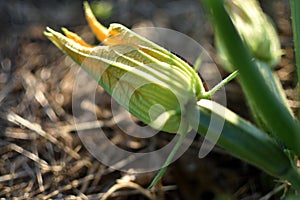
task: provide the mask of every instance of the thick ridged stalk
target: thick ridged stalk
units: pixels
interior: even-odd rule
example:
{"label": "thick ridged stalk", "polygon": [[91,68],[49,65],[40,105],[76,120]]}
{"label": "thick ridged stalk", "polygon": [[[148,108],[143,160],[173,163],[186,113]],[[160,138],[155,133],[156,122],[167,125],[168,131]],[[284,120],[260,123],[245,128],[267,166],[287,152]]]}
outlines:
{"label": "thick ridged stalk", "polygon": [[[298,79],[298,84],[297,88],[298,92],[298,98],[300,102],[300,1],[298,0],[290,0],[292,17],[293,33],[294,44],[295,54],[296,65],[297,69]],[[298,118],[300,121],[300,109],[298,112]]]}
{"label": "thick ridged stalk", "polygon": [[279,139],[289,148],[295,151],[297,155],[300,155],[300,125],[290,113],[288,108],[281,102],[277,99],[275,94],[270,89],[266,83],[268,82],[260,72],[259,67],[249,51],[243,43],[230,18],[228,14],[225,10],[223,0],[203,0],[207,10],[211,17],[216,33],[226,49],[228,58],[235,68],[237,70],[239,70],[239,80],[248,100],[255,104],[255,106],[260,113],[264,121],[271,129],[273,134]]}
{"label": "thick ridged stalk", "polygon": [[[200,118],[198,123],[197,117],[191,117],[190,121],[195,120],[198,125],[197,129],[199,134],[205,136],[208,131],[215,131],[212,129],[208,129],[212,119],[214,120],[214,123],[222,123],[225,119],[222,132],[217,142],[217,145],[221,146],[228,152],[234,156],[251,164],[263,170],[269,174],[284,180],[288,180],[294,188],[300,191],[300,175],[298,170],[292,166],[291,162],[287,156],[276,142],[269,136],[258,129],[254,126],[223,106],[209,100],[200,100],[198,110]],[[210,132],[210,134],[219,134],[218,132],[214,133]],[[218,112],[219,109],[223,112]]]}

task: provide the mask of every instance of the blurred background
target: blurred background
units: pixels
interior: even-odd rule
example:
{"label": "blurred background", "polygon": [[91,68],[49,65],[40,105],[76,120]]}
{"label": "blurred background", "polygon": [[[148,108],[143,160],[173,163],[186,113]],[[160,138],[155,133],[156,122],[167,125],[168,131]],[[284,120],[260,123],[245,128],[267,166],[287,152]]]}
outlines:
{"label": "blurred background", "polygon": [[[76,134],[76,130],[72,117],[72,88],[78,67],[52,44],[42,33],[47,25],[55,30],[65,27],[83,37],[88,43],[98,44],[84,18],[81,0],[24,1],[18,0],[2,1],[0,3],[0,198],[9,198],[17,197],[21,199],[36,198],[45,199],[49,198],[80,199],[98,199],[107,193],[108,189],[120,182],[132,181],[146,188],[156,173],[141,174],[123,173],[109,169],[96,160],[84,147]],[[153,198],[160,199],[258,199],[265,196],[269,199],[279,199],[284,192],[284,185],[261,171],[232,157],[218,147],[204,159],[198,159],[198,153],[202,138],[198,136],[187,152],[169,167]],[[89,1],[97,18],[106,26],[113,22],[119,23],[131,28],[152,26],[169,28],[185,34],[199,42],[208,52],[218,65],[220,64],[215,53],[213,31],[198,0],[110,0],[102,1]],[[260,0],[263,10],[271,17],[278,32],[284,54],[280,63],[276,70],[293,110],[297,109],[296,95],[294,91],[296,84],[296,73],[294,65],[292,33],[288,0]],[[149,148],[158,148],[168,143],[174,136],[166,133],[158,134],[151,139],[141,140],[127,136],[111,124],[110,97],[99,86],[96,107],[98,119],[102,120],[111,138],[121,147],[135,152]],[[252,122],[242,91],[236,82],[231,82],[226,87],[228,107]],[[112,195],[112,199],[149,199],[145,191],[135,185],[132,189],[123,188],[119,192]],[[226,75],[220,67],[221,75]]]}

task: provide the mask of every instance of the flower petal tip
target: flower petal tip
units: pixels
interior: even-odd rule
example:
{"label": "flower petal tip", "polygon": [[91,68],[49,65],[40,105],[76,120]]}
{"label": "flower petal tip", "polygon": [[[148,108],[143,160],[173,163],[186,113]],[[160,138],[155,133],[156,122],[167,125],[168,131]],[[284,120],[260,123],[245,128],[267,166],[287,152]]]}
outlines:
{"label": "flower petal tip", "polygon": [[91,9],[87,1],[84,1],[83,3],[86,20],[87,20],[90,27],[98,40],[102,42],[108,37],[109,33],[108,29],[100,23],[98,22]]}

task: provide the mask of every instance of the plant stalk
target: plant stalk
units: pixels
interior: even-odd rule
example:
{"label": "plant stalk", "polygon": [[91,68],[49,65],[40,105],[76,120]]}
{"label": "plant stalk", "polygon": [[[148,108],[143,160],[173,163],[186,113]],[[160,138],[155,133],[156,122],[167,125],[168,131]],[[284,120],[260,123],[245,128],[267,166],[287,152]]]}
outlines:
{"label": "plant stalk", "polygon": [[295,151],[298,156],[300,155],[300,125],[290,113],[288,108],[284,106],[284,104],[277,99],[275,94],[270,89],[267,85],[267,81],[261,73],[258,66],[250,52],[242,41],[229,16],[224,7],[224,0],[202,0],[211,17],[216,32],[220,37],[228,53],[228,57],[230,61],[237,70],[239,70],[239,80],[248,100],[253,102],[266,123],[272,130],[271,134],[274,134],[276,138],[280,139],[287,147]]}
{"label": "plant stalk", "polygon": [[[289,158],[275,141],[269,136],[258,129],[254,126],[223,106],[213,101],[202,99],[199,103],[197,110],[200,113],[189,120],[197,121],[198,125],[197,129],[199,134],[203,135],[205,137],[209,131],[214,131],[214,129],[210,129],[210,123],[224,123],[223,129],[221,134],[217,132],[211,133],[216,135],[220,134],[216,144],[222,147],[228,152],[234,156],[251,164],[263,170],[269,174],[282,179],[289,181],[296,190],[300,192],[300,175],[298,170],[293,167]],[[199,122],[196,116],[200,116]]]}
{"label": "plant stalk", "polygon": [[[298,77],[298,81],[296,90],[298,93],[298,99],[300,102],[300,1],[298,0],[290,0],[291,11],[292,17],[293,34],[294,44],[294,48],[295,54],[296,66]],[[300,110],[299,108],[298,115],[298,120],[300,120]]]}

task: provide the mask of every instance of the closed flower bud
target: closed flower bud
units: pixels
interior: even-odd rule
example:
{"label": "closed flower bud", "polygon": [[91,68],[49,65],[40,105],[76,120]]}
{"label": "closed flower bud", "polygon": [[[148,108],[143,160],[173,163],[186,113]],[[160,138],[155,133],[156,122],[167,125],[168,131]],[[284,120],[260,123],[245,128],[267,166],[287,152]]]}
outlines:
{"label": "closed flower bud", "polygon": [[[278,63],[282,54],[280,47],[280,42],[278,36],[274,27],[270,19],[264,13],[256,0],[227,0],[225,4],[228,12],[237,30],[247,46],[256,60],[260,62],[265,63],[270,67],[275,67]],[[217,46],[220,56],[225,62],[225,67],[232,71],[232,67],[230,63],[226,57],[226,53],[223,48],[221,43],[218,38],[223,36],[220,33],[216,38]]]}

